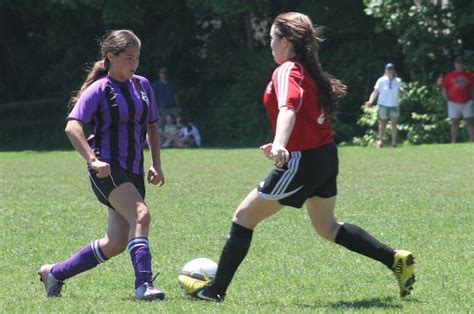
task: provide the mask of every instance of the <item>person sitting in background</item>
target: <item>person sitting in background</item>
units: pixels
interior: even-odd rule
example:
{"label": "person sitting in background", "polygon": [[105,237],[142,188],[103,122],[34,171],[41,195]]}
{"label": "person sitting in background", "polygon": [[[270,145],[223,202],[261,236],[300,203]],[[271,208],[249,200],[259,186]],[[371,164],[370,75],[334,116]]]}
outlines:
{"label": "person sitting in background", "polygon": [[178,126],[181,128],[179,136],[174,142],[174,147],[179,148],[183,148],[200,147],[202,143],[201,142],[201,138],[200,134],[198,130],[195,126],[185,119],[180,117],[178,120]]}
{"label": "person sitting in background", "polygon": [[456,144],[459,132],[459,127],[461,119],[464,119],[468,132],[470,141],[474,141],[474,110],[473,106],[474,90],[474,78],[472,73],[464,69],[464,63],[462,58],[458,57],[455,61],[455,70],[452,71],[446,74],[442,81],[442,89],[443,97],[447,103],[448,109],[448,116],[451,121],[451,142]]}
{"label": "person sitting in background", "polygon": [[166,148],[171,147],[174,140],[179,136],[180,132],[180,130],[177,125],[176,121],[176,117],[172,114],[168,114],[166,117],[166,121],[163,128],[162,134],[163,142],[161,146],[161,147]]}
{"label": "person sitting in background", "polygon": [[176,87],[174,83],[169,81],[168,69],[162,67],[159,71],[159,80],[155,81],[152,85],[153,90],[156,98],[156,101],[161,117],[159,121],[159,126],[163,127],[165,123],[166,115],[171,114],[177,116],[179,110],[178,107],[178,99],[176,93]]}

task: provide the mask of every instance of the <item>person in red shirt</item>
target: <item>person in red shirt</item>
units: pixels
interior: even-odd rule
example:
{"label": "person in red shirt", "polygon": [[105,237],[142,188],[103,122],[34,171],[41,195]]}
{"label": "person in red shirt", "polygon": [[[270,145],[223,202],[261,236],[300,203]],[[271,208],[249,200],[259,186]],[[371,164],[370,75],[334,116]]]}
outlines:
{"label": "person in red shirt", "polygon": [[455,143],[457,140],[459,132],[459,127],[461,119],[464,119],[467,127],[470,141],[474,141],[474,110],[473,106],[474,90],[474,74],[464,69],[464,63],[462,58],[457,58],[455,61],[455,70],[446,74],[442,81],[442,89],[443,96],[447,103],[448,109],[448,116],[451,120],[451,142]]}
{"label": "person in red shirt", "polygon": [[181,274],[178,278],[182,286],[190,296],[205,300],[222,301],[233,276],[249,250],[254,228],[262,221],[276,213],[285,205],[300,208],[305,204],[314,227],[321,236],[350,250],[381,262],[393,271],[398,281],[402,297],[409,294],[415,281],[413,256],[411,252],[403,250],[395,250],[380,242],[356,225],[337,221],[334,214],[337,190],[338,160],[337,146],[334,142],[330,119],[335,113],[337,104],[346,93],[346,85],[323,70],[319,60],[320,28],[314,28],[309,16],[299,13],[291,12],[281,14],[275,19],[270,32],[273,57],[278,65],[264,93],[264,104],[275,131],[273,142],[259,147],[267,158],[275,162],[275,167],[264,181],[249,193],[235,211],[229,236],[221,254],[215,278],[211,281],[200,280]]}

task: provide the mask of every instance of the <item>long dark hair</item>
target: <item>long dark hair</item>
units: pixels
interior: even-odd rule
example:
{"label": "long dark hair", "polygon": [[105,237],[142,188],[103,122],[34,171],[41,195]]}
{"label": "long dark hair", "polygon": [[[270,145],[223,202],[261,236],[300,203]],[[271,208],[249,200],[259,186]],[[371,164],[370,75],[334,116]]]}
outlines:
{"label": "long dark hair", "polygon": [[69,102],[69,108],[72,109],[82,94],[92,83],[106,75],[110,66],[110,62],[107,57],[107,53],[111,52],[115,55],[122,53],[127,49],[134,46],[140,47],[141,45],[140,39],[130,30],[115,30],[106,34],[104,39],[100,43],[100,59],[94,63],[94,65],[88,70],[86,78],[78,92],[74,93]]}
{"label": "long dark hair", "polygon": [[319,101],[324,114],[331,116],[335,114],[339,102],[347,93],[347,88],[342,82],[323,70],[319,58],[319,48],[322,41],[322,27],[317,27],[313,26],[311,19],[305,14],[294,12],[281,13],[276,17],[273,23],[277,35],[285,38],[293,44],[296,54],[303,60],[311,75],[318,85],[320,91],[319,96]]}

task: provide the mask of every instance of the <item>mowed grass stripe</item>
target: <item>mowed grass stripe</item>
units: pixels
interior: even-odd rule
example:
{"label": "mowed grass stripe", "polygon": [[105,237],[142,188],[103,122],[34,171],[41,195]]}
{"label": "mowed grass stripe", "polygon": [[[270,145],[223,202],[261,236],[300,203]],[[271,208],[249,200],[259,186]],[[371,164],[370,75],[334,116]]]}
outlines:
{"label": "mowed grass stripe", "polygon": [[357,310],[370,312],[395,311],[422,312],[467,312],[473,309],[474,254],[472,248],[474,241],[473,204],[474,144],[413,146],[380,150],[355,147],[340,148],[340,170],[337,215],[340,220],[358,224],[381,240],[397,248],[407,248],[414,252],[417,264],[416,295],[400,301],[395,280],[384,266],[316,237],[304,209],[285,208],[278,214],[257,227],[251,249],[229,290],[224,304],[212,304],[190,300],[180,291],[176,277],[185,261],[204,255],[217,261],[229,228],[233,211],[246,194],[264,178],[273,165],[257,149],[199,150],[167,150],[163,152],[163,166],[167,182],[164,188],[147,187],[147,202],[152,210],[151,243],[155,271],[161,271],[156,284],[167,292],[166,302],[142,303],[132,301],[133,285],[133,272],[127,253],[67,282],[62,299],[47,300],[36,275],[37,268],[43,263],[64,259],[91,240],[101,237],[105,230],[107,211],[95,198],[90,187],[84,163],[75,151],[39,152],[0,152],[0,219],[2,238],[0,245],[0,310],[6,312],[127,312],[151,311],[172,312],[342,312]]}

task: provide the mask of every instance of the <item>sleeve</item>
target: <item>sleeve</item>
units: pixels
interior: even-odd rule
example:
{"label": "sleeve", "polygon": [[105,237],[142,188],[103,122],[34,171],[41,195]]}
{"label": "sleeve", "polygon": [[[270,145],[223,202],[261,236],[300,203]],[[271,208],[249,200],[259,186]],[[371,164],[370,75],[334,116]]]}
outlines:
{"label": "sleeve", "polygon": [[382,82],[382,78],[379,78],[376,82],[375,86],[374,84],[374,89],[378,91],[380,91],[380,89]]}
{"label": "sleeve", "polygon": [[147,92],[149,100],[148,122],[148,124],[152,124],[158,121],[160,117],[158,108],[156,102],[156,98],[153,89],[150,84],[148,80],[143,80],[143,84],[145,87],[145,91]]}
{"label": "sleeve", "polygon": [[66,119],[67,120],[77,120],[81,122],[85,125],[89,123],[95,113],[98,109],[101,98],[102,93],[101,84],[93,84],[86,89],[82,94],[73,108]]}
{"label": "sleeve", "polygon": [[299,64],[291,62],[287,62],[277,68],[273,75],[272,80],[275,90],[278,102],[278,108],[286,107],[298,111],[303,102],[303,90],[301,86],[304,78],[304,68]]}

